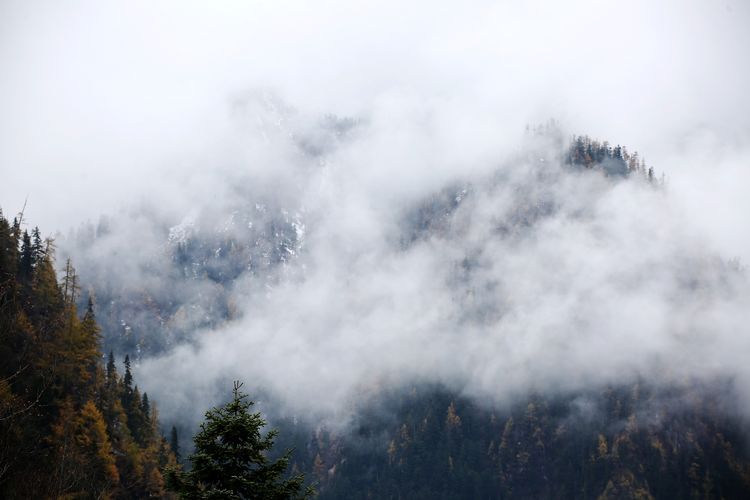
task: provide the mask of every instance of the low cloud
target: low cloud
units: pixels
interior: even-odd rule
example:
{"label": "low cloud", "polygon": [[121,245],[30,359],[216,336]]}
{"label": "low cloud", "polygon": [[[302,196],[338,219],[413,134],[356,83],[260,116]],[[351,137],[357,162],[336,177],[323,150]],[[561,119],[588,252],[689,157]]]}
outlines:
{"label": "low cloud", "polygon": [[[746,227],[750,120],[747,5],[739,0],[719,3],[695,0],[686,3],[516,2],[380,4],[356,9],[350,2],[222,4],[209,10],[195,4],[47,5],[42,9],[11,2],[0,5],[0,134],[0,195],[6,215],[18,210],[29,195],[27,218],[46,230],[63,232],[108,213],[109,221],[88,238],[60,238],[61,254],[71,253],[84,279],[113,293],[140,293],[169,313],[158,357],[144,356],[138,374],[168,416],[202,409],[216,399],[216,384],[233,377],[270,392],[291,409],[340,415],[353,397],[380,384],[430,379],[482,398],[506,399],[529,390],[570,390],[642,376],[666,381],[685,377],[732,378],[743,401],[750,397],[750,380],[741,355],[747,351],[748,290],[741,264],[750,261],[750,237]],[[640,180],[621,181],[562,165],[557,145],[524,135],[524,126],[560,118],[564,135],[584,133],[637,148],[668,180],[660,190]],[[191,237],[212,239],[200,266],[175,265],[176,245]],[[247,244],[227,266],[222,243],[234,239]]]}

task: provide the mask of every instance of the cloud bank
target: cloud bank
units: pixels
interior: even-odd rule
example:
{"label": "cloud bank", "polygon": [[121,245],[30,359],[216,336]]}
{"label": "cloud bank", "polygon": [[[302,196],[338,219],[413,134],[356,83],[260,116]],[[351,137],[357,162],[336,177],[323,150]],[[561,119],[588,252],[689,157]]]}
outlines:
{"label": "cloud bank", "polygon": [[[365,158],[362,145],[354,144],[331,156],[330,164],[313,175],[302,198],[307,229],[299,257],[284,265],[285,278],[258,293],[254,274],[234,285],[243,314],[219,329],[201,332],[197,343],[180,346],[167,356],[146,361],[141,368],[165,402],[170,401],[171,388],[186,384],[209,399],[217,381],[238,377],[270,392],[296,412],[316,411],[328,416],[345,412],[356,399],[382,385],[437,381],[486,401],[505,403],[529,391],[572,391],[644,378],[656,383],[734,378],[742,392],[749,388],[744,359],[750,338],[745,334],[749,296],[746,276],[737,264],[720,258],[710,241],[666,191],[639,179],[619,180],[559,164],[548,145],[530,144],[490,173],[464,178],[465,184],[449,186],[442,194],[383,202],[381,191],[358,179],[347,183],[346,157]],[[427,228],[420,232],[418,223],[420,210],[427,213]]]}
{"label": "cloud bank", "polygon": [[[205,226],[220,226],[239,206],[265,206],[305,225],[294,254],[266,281],[251,273],[239,277],[228,290],[238,319],[221,326],[201,327],[194,342],[140,366],[148,387],[170,412],[192,407],[198,395],[211,401],[217,380],[234,376],[271,391],[296,410],[340,411],[352,395],[377,383],[435,378],[483,397],[504,398],[539,386],[569,389],[636,376],[733,377],[747,393],[747,288],[727,260],[750,261],[750,235],[746,229],[750,131],[748,6],[741,1],[660,3],[543,2],[397,3],[357,6],[349,2],[227,2],[210,9],[191,3],[55,4],[3,3],[0,9],[0,199],[7,214],[19,209],[29,195],[28,218],[44,228],[63,230],[104,213],[115,214],[110,235],[88,250],[78,267],[111,270],[109,279],[127,286],[173,293],[172,283],[153,269],[167,261],[168,229],[194,217]],[[670,179],[666,191],[568,170],[556,163],[554,146],[523,138],[524,126],[553,117],[560,119],[565,129],[633,146]],[[414,214],[442,192],[463,197],[431,231],[413,235]],[[203,283],[183,289],[175,300],[205,304],[219,292]]]}

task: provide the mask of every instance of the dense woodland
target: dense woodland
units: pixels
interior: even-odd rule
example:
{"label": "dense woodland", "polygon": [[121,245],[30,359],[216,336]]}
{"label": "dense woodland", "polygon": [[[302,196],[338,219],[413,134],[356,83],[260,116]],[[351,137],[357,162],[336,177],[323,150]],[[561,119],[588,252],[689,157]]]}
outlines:
{"label": "dense woodland", "polygon": [[637,151],[630,154],[626,147],[618,145],[613,147],[606,141],[601,142],[586,136],[577,136],[572,139],[565,161],[569,164],[591,168],[599,168],[606,174],[610,176],[623,176],[637,174],[646,178],[650,181],[656,181],[653,167],[647,167],[645,160]]}
{"label": "dense woodland", "polygon": [[176,464],[171,444],[160,434],[157,409],[146,393],[141,394],[134,381],[129,358],[125,357],[119,369],[111,352],[106,362],[100,349],[101,333],[96,321],[94,298],[89,296],[82,315],[75,305],[80,292],[74,268],[68,260],[60,282],[56,275],[53,241],[42,238],[38,228],[29,233],[22,229],[21,217],[9,221],[0,214],[0,498],[138,498],[167,496],[162,472],[165,466]]}
{"label": "dense woodland", "polygon": [[534,395],[511,406],[499,406],[469,398],[440,387],[415,387],[406,391],[395,391],[357,410],[352,426],[345,433],[318,428],[311,438],[289,422],[281,422],[280,447],[296,447],[294,466],[316,480],[321,498],[343,499],[358,498],[426,499],[473,498],[572,498],[607,499],[630,498],[746,498],[750,488],[747,430],[721,401],[724,388],[693,385],[658,389],[643,383],[585,393],[551,396]]}

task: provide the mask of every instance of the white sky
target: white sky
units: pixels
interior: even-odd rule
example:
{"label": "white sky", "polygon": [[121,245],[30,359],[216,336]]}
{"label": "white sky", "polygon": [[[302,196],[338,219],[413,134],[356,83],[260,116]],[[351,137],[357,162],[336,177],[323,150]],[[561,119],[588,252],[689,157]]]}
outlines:
{"label": "white sky", "polygon": [[[555,117],[573,132],[586,133],[636,148],[677,183],[686,169],[674,154],[690,149],[694,140],[708,141],[716,154],[747,146],[750,128],[748,34],[750,4],[740,1],[601,2],[597,1],[413,2],[278,2],[70,2],[2,0],[0,9],[0,205],[7,214],[14,214],[29,195],[28,218],[49,232],[92,218],[167,181],[170,172],[191,162],[208,168],[226,132],[231,99],[251,89],[270,89],[291,105],[309,112],[362,116],[393,104],[443,116],[468,143],[466,148],[486,149],[530,123]],[[744,166],[720,172],[734,178],[709,184],[699,173],[689,183],[729,191],[722,201],[735,201],[737,186],[749,187]]]}

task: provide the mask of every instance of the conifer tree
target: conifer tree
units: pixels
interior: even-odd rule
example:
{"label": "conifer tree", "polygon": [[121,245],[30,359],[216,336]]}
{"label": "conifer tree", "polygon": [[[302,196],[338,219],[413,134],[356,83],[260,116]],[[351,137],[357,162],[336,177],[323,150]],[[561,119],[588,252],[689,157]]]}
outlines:
{"label": "conifer tree", "polygon": [[75,270],[69,257],[66,262],[62,285],[63,297],[67,304],[75,304],[79,289],[76,271]]}
{"label": "conifer tree", "polygon": [[80,338],[81,350],[84,356],[80,368],[82,371],[82,375],[87,383],[87,391],[91,398],[96,388],[101,384],[102,376],[99,347],[101,340],[101,331],[96,321],[94,310],[93,298],[89,296],[86,310],[80,324]]}
{"label": "conifer tree", "polygon": [[150,414],[151,410],[148,395],[145,391],[144,393],[141,402],[141,411],[143,414],[146,421],[150,421]]}
{"label": "conifer tree", "polygon": [[17,248],[17,243],[13,235],[12,228],[8,222],[3,216],[0,209],[0,304],[6,301],[10,298],[9,287],[14,280],[12,279],[16,272]]}
{"label": "conifer tree", "polygon": [[267,454],[273,446],[277,431],[271,430],[264,436],[260,433],[266,422],[259,413],[251,413],[250,409],[254,403],[247,400],[247,396],[240,391],[242,384],[235,381],[232,400],[227,404],[209,410],[199,432],[194,439],[196,450],[189,458],[193,468],[185,473],[172,468],[167,473],[168,487],[184,498],[190,499],[207,498],[238,499],[289,499],[310,497],[313,493],[311,488],[303,490],[303,475],[298,475],[288,479],[282,478],[288,466],[291,450],[274,462],[269,459]]}
{"label": "conifer tree", "polygon": [[106,380],[107,386],[113,386],[116,384],[117,376],[116,367],[113,353],[114,352],[110,351],[108,358],[106,369]]}
{"label": "conifer tree", "polygon": [[133,380],[129,355],[126,355],[124,360],[125,372],[122,381],[122,388],[121,399],[123,408],[127,411],[131,406],[134,394],[133,384]]}
{"label": "conifer tree", "polygon": [[178,432],[176,426],[173,425],[171,429],[170,438],[170,446],[173,453],[178,463],[180,460],[180,449],[179,445]]}
{"label": "conifer tree", "polygon": [[55,454],[55,468],[52,475],[54,495],[58,497],[68,495],[72,497],[84,496],[83,493],[100,494],[113,486],[120,480],[105,424],[101,413],[90,400],[80,410],[76,412],[72,399],[68,398],[62,403],[59,417],[52,428],[52,434],[49,440]]}
{"label": "conifer tree", "polygon": [[40,261],[44,255],[45,250],[44,245],[39,228],[35,227],[31,234],[32,240],[32,261],[34,265]]}
{"label": "conifer tree", "polygon": [[[0,498],[166,498],[162,468],[177,464],[166,440],[159,435],[157,407],[144,395],[141,399],[135,387],[128,358],[126,365],[127,384],[117,374],[114,355],[110,353],[105,373],[99,348],[101,334],[95,318],[93,297],[80,319],[76,308],[77,279],[71,262],[66,263],[63,282],[58,284],[51,239],[43,240],[36,228],[30,234],[22,232],[20,219],[15,219],[11,227],[0,211]],[[129,422],[121,398],[126,394],[134,404],[130,411],[138,416]],[[134,441],[132,424],[140,432],[141,442]]]}
{"label": "conifer tree", "polygon": [[18,266],[18,278],[23,284],[27,283],[31,280],[33,269],[33,250],[30,236],[27,231],[24,231],[22,238],[22,243],[20,256]]}
{"label": "conifer tree", "polygon": [[147,438],[147,431],[149,424],[142,411],[142,400],[139,389],[135,386],[129,406],[125,408],[129,428],[133,437],[139,445],[144,447],[148,445]]}

